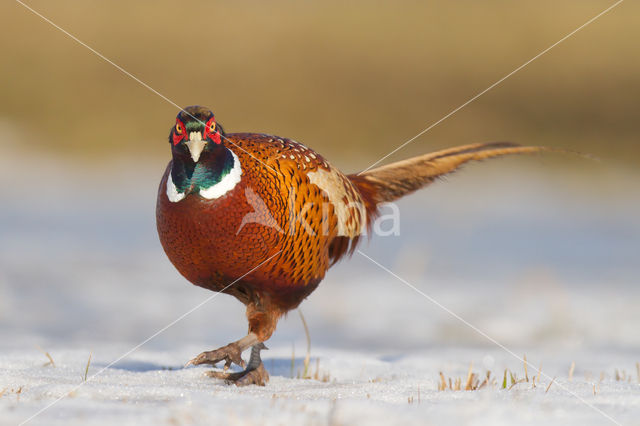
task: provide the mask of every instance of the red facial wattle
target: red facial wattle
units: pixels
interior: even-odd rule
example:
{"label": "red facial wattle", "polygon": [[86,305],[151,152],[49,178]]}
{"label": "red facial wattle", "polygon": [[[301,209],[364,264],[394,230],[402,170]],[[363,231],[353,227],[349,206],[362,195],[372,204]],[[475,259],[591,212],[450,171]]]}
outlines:
{"label": "red facial wattle", "polygon": [[177,120],[175,128],[172,134],[172,141],[174,146],[178,145],[186,136],[186,130],[184,125],[181,121]]}
{"label": "red facial wattle", "polygon": [[221,137],[219,131],[216,130],[215,120],[213,116],[206,124],[205,126],[204,133],[204,139],[207,140],[211,140],[217,144],[221,144]]}

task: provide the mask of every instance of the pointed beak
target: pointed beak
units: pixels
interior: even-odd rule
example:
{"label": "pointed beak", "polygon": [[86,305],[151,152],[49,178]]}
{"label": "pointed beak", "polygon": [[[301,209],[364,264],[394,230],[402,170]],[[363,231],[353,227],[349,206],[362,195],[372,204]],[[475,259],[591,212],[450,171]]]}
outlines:
{"label": "pointed beak", "polygon": [[206,140],[202,140],[201,132],[191,132],[189,135],[189,140],[186,144],[190,152],[191,157],[195,163],[197,163],[202,152],[207,142]]}

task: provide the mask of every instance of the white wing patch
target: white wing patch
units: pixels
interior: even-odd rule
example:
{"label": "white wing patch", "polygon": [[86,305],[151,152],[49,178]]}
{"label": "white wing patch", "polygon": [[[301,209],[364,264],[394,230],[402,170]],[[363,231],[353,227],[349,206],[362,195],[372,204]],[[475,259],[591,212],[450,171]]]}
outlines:
{"label": "white wing patch", "polygon": [[185,197],[185,193],[179,192],[172,179],[171,171],[169,173],[167,180],[166,190],[167,196],[170,201],[175,203],[181,201]]}
{"label": "white wing patch", "polygon": [[359,195],[355,193],[349,181],[339,173],[320,168],[315,171],[306,173],[311,183],[317,186],[326,193],[331,203],[338,218],[338,235],[353,238],[361,234],[361,230],[366,227],[366,210],[363,202]]}
{"label": "white wing patch", "polygon": [[237,183],[239,183],[241,179],[242,171],[238,157],[233,151],[231,151],[234,161],[233,167],[228,174],[223,177],[218,183],[208,188],[200,190],[200,195],[207,199],[214,199],[220,197],[235,187]]}

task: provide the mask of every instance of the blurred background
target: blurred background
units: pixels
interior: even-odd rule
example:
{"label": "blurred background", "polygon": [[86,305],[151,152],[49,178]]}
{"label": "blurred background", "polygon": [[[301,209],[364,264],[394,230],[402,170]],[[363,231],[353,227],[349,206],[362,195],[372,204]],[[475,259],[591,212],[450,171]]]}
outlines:
{"label": "blurred background", "polygon": [[[538,347],[640,349],[638,300],[640,296],[640,154],[638,108],[640,97],[639,3],[625,2],[393,155],[387,162],[459,144],[503,140],[575,150],[595,155],[600,161],[558,154],[499,160],[475,165],[400,202],[401,235],[375,238],[361,250],[506,345]],[[291,137],[320,152],[345,172],[355,172],[370,165],[612,4],[608,1],[498,1],[300,2],[28,1],[29,5],[179,105],[208,105],[228,132],[255,131]],[[33,345],[89,348],[106,343],[128,349],[211,295],[189,284],[169,265],[155,234],[155,199],[157,186],[170,154],[167,140],[177,109],[17,3],[3,1],[0,44],[3,54],[0,91],[0,324],[0,348],[33,349]],[[388,352],[442,345],[491,345],[484,339],[358,254],[334,268],[319,288],[303,305],[315,345],[343,348],[372,348]],[[206,350],[240,338],[246,329],[242,304],[223,294],[150,342],[149,347],[169,350],[183,344]],[[303,347],[303,328],[296,313],[283,320],[269,347]]]}

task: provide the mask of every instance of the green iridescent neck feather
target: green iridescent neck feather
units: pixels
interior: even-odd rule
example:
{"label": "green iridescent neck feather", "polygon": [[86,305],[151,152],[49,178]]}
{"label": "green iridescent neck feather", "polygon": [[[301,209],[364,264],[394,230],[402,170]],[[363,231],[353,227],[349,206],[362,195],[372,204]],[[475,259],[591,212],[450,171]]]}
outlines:
{"label": "green iridescent neck feather", "polygon": [[179,157],[174,157],[171,173],[171,177],[179,193],[190,193],[209,188],[218,183],[231,171],[234,165],[234,159],[230,150],[221,147],[211,151],[204,151],[198,163]]}

